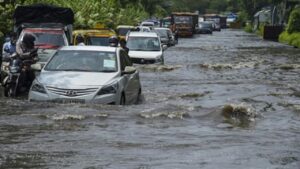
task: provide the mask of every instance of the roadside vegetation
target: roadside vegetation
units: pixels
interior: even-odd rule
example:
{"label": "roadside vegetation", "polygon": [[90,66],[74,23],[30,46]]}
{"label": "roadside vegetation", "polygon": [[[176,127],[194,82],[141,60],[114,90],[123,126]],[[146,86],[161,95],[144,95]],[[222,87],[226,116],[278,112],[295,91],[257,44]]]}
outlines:
{"label": "roadside vegetation", "polygon": [[280,42],[289,44],[290,45],[300,48],[300,7],[298,7],[293,10],[289,18],[288,26],[287,27],[285,31],[280,35],[279,40]]}

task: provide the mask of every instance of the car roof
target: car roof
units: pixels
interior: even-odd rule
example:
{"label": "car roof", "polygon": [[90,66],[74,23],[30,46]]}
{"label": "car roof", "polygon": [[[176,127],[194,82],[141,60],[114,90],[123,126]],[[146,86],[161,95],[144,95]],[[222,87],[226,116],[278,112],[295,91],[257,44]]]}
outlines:
{"label": "car roof", "polygon": [[154,28],[154,30],[171,30],[169,28],[157,27],[159,28]]}
{"label": "car roof", "polygon": [[141,25],[146,24],[155,25],[155,23],[153,22],[147,21],[145,21],[141,23]]}
{"label": "car roof", "polygon": [[111,52],[115,52],[117,48],[116,47],[102,46],[63,46],[63,47],[59,49],[61,50],[66,50],[66,51],[70,50],[74,50],[89,51],[96,51]]}
{"label": "car roof", "polygon": [[130,32],[128,36],[141,37],[158,37],[157,33],[153,32]]}
{"label": "car roof", "polygon": [[116,29],[123,28],[134,28],[134,26],[130,25],[120,25],[116,27],[118,28]]}

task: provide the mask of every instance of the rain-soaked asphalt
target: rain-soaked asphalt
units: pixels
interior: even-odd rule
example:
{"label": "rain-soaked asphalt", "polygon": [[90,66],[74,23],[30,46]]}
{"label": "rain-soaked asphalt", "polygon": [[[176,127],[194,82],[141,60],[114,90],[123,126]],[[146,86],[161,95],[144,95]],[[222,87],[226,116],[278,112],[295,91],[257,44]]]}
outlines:
{"label": "rain-soaked asphalt", "polygon": [[144,98],[140,104],[127,106],[60,104],[40,103],[29,103],[23,99],[12,100],[1,97],[0,102],[0,168],[45,168],[96,169],[100,168],[127,169],[220,169],[300,169],[300,50],[274,42],[264,41],[254,35],[234,30],[223,30],[211,36],[207,35],[196,36],[192,39],[180,39],[179,45],[168,49],[165,53],[165,60],[166,66],[139,66]]}

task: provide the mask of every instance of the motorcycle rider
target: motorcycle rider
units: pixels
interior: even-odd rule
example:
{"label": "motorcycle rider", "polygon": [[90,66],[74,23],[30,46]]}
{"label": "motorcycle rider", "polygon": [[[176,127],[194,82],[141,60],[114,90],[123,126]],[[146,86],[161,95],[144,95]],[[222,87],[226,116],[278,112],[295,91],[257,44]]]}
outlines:
{"label": "motorcycle rider", "polygon": [[119,43],[120,43],[120,47],[126,51],[128,55],[129,52],[129,49],[126,45],[126,40],[125,39],[121,39]]}
{"label": "motorcycle rider", "polygon": [[[34,64],[37,60],[37,48],[34,47],[34,41],[37,39],[31,34],[25,34],[22,41],[19,41],[16,46],[16,52],[18,57],[22,60],[24,69],[22,70],[25,70],[25,74],[24,80],[27,90],[29,89],[35,77],[35,75],[32,69],[31,68],[31,64]],[[26,60],[26,62],[23,61]]]}
{"label": "motorcycle rider", "polygon": [[10,37],[10,40],[3,45],[2,56],[4,57],[1,59],[5,60],[12,54],[16,52],[16,47],[17,35],[14,33],[12,33]]}

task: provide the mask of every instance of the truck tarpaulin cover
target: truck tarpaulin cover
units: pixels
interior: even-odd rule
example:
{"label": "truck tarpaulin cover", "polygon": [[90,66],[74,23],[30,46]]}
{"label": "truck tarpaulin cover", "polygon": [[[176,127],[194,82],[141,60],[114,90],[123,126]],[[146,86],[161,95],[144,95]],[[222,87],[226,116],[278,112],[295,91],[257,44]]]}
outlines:
{"label": "truck tarpaulin cover", "polygon": [[72,10],[73,9],[53,6],[40,4],[39,5],[25,6],[18,6],[15,11],[14,16],[15,25],[19,25],[23,23],[62,23],[67,25],[69,24],[73,24],[74,20],[74,14]]}

